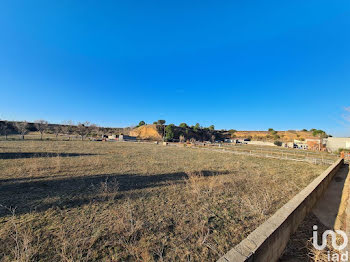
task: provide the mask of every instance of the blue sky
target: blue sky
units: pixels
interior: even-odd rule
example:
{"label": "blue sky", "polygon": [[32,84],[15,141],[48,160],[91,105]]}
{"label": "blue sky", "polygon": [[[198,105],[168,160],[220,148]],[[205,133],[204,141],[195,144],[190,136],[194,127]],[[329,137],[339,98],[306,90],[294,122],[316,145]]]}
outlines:
{"label": "blue sky", "polygon": [[206,126],[213,124],[219,129],[264,130],[271,127],[277,130],[321,128],[337,136],[350,136],[350,129],[343,120],[344,107],[350,106],[350,1],[344,1],[187,1],[27,1],[5,0],[0,2],[0,118],[31,121],[41,119],[59,123],[65,120],[88,121],[104,126],[125,126],[136,124],[141,120],[152,122],[158,119],[177,124],[184,122]]}

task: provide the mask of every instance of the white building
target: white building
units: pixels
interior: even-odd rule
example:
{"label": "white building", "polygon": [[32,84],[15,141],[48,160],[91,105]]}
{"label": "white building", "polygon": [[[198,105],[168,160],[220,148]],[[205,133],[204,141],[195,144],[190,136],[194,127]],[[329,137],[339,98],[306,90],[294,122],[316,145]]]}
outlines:
{"label": "white building", "polygon": [[308,146],[306,142],[304,141],[299,140],[295,139],[294,140],[294,148],[302,149],[306,149],[304,150],[308,149]]}
{"label": "white building", "polygon": [[337,151],[341,148],[346,149],[350,149],[350,138],[331,137],[330,137],[329,136],[326,140],[326,146],[329,151],[333,152]]}

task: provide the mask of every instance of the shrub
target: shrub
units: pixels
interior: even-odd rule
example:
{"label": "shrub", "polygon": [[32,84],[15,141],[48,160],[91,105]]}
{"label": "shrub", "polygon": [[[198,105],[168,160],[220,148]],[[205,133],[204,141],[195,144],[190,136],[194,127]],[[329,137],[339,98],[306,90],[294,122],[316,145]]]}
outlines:
{"label": "shrub", "polygon": [[165,141],[172,141],[174,137],[174,126],[175,125],[171,124],[167,126],[166,125],[165,132]]}
{"label": "shrub", "polygon": [[201,124],[197,123],[196,124],[193,128],[193,129],[195,132],[199,130],[200,129],[200,125]]}
{"label": "shrub", "polygon": [[282,146],[282,142],[277,140],[273,142],[275,143],[274,144],[277,146]]}
{"label": "shrub", "polygon": [[340,148],[338,149],[338,153],[341,153],[342,151],[346,152],[350,152],[350,149]]}

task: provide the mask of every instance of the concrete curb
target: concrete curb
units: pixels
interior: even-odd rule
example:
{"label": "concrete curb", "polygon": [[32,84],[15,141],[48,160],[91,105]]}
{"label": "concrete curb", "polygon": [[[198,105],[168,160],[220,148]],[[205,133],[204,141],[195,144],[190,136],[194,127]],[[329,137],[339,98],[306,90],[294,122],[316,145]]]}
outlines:
{"label": "concrete curb", "polygon": [[256,229],[245,239],[233,248],[217,261],[220,262],[241,262],[245,261],[249,262],[256,261],[265,261],[270,262],[277,261],[283,252],[290,238],[290,235],[295,232],[300,223],[311,210],[317,201],[322,195],[335,174],[344,163],[344,159],[338,159],[326,170],[305,188],[281,208],[270,218]]}

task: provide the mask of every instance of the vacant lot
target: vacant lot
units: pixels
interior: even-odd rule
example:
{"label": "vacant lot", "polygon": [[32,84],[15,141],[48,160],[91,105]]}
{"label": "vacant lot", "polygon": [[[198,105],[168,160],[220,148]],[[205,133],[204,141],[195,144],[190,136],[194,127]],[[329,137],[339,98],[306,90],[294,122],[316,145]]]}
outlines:
{"label": "vacant lot", "polygon": [[0,228],[0,260],[39,261],[170,261],[178,260],[195,261],[214,261],[240,241],[324,170],[326,166],[288,161],[249,157],[190,148],[168,147],[152,144],[106,142],[58,141],[1,141],[0,146]]}

